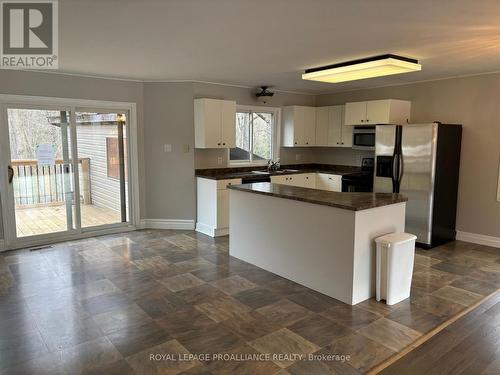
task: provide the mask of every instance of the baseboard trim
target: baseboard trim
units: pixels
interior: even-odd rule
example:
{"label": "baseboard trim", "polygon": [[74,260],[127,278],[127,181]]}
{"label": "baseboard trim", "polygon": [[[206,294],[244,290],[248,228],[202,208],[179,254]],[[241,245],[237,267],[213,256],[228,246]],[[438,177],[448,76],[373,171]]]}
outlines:
{"label": "baseboard trim", "polygon": [[500,237],[497,237],[468,232],[457,231],[456,238],[458,240],[489,246],[500,248]]}
{"label": "baseboard trim", "polygon": [[194,220],[165,219],[142,219],[140,225],[141,228],[154,229],[163,229],[184,230],[194,230]]}

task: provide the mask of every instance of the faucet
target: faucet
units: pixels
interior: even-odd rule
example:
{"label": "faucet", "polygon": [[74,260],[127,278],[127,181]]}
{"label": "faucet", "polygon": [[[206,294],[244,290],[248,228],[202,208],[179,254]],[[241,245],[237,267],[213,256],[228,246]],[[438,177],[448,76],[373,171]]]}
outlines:
{"label": "faucet", "polygon": [[267,170],[270,171],[275,171],[280,169],[280,159],[278,159],[275,161],[274,162],[271,158],[268,162],[268,165]]}

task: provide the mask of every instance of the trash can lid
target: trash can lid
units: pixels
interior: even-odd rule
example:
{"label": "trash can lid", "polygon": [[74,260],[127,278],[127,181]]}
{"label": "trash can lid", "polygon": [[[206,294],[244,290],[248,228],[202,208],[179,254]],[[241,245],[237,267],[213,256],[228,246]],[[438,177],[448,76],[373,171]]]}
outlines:
{"label": "trash can lid", "polygon": [[393,245],[407,242],[416,240],[418,238],[414,235],[409,233],[389,233],[391,234],[384,235],[377,238],[375,240],[376,243],[380,243],[389,244]]}

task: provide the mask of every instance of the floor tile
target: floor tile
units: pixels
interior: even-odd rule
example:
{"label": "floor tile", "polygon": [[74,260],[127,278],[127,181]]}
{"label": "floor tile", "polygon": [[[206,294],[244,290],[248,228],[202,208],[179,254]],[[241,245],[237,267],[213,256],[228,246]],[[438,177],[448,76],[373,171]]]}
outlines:
{"label": "floor tile", "polygon": [[164,315],[156,320],[157,324],[161,326],[171,337],[176,338],[191,332],[196,332],[208,326],[216,324],[215,322],[203,313],[192,307],[188,307],[188,308],[170,313]]}
{"label": "floor tile", "polygon": [[190,354],[189,351],[176,340],[171,340],[150,348],[130,356],[126,359],[128,363],[134,370],[138,374],[178,374],[197,366],[201,364],[199,362],[190,360],[178,360],[184,355]]}
{"label": "floor tile", "polygon": [[136,304],[132,304],[121,308],[98,314],[93,316],[92,319],[105,335],[130,327],[133,327],[142,324],[150,319],[149,315],[145,312]]}
{"label": "floor tile", "polygon": [[332,308],[328,309],[321,313],[321,315],[335,322],[343,325],[354,330],[356,330],[365,326],[382,317],[378,314],[367,311],[362,308],[343,304]]}
{"label": "floor tile", "polygon": [[283,326],[287,326],[292,324],[300,320],[313,315],[313,312],[297,304],[286,299],[282,299],[282,300],[270,305],[265,306],[256,310],[270,321],[277,324],[281,324]]}
{"label": "floor tile", "polygon": [[160,283],[166,287],[173,292],[175,292],[194,287],[201,285],[205,283],[204,281],[189,273],[183,274],[164,279],[160,280]]}
{"label": "floor tile", "polygon": [[400,308],[396,309],[392,312],[386,316],[386,318],[406,326],[422,333],[426,333],[438,326],[446,320],[444,317],[437,316],[422,310],[413,305],[407,305]]}
{"label": "floor tile", "polygon": [[430,295],[426,295],[418,298],[413,304],[420,309],[429,313],[445,318],[450,318],[456,315],[461,311],[465,309],[465,306],[458,304],[452,302],[435,296]]}
{"label": "floor tile", "polygon": [[292,331],[298,334],[313,343],[321,347],[327,346],[336,340],[353,332],[352,330],[343,325],[334,322],[320,315],[314,315],[301,320],[288,327]]}
{"label": "floor tile", "polygon": [[262,353],[277,354],[285,355],[290,357],[278,358],[273,360],[277,365],[283,368],[291,365],[298,358],[294,360],[295,356],[308,354],[317,351],[319,347],[293,332],[285,328],[284,328],[249,342],[250,346]]}
{"label": "floor tile", "polygon": [[190,331],[183,334],[176,339],[193,354],[208,353],[210,354],[223,353],[230,350],[235,349],[244,345],[244,341],[230,330],[221,324],[217,323],[202,328],[201,330]]}
{"label": "floor tile", "polygon": [[227,278],[214,281],[210,283],[212,285],[229,295],[237,294],[238,293],[256,287],[256,285],[248,280],[240,276],[236,275]]}
{"label": "floor tile", "polygon": [[273,323],[257,312],[253,311],[230,319],[225,320],[221,323],[234,333],[246,341],[250,341],[268,334],[281,328],[280,324]]}
{"label": "floor tile", "polygon": [[235,318],[239,316],[248,312],[249,310],[247,307],[236,300],[230,297],[225,297],[214,300],[211,302],[207,302],[195,305],[196,309],[203,313],[216,322],[221,322],[228,319]]}
{"label": "floor tile", "polygon": [[403,349],[423,335],[422,333],[388,319],[381,318],[358,330],[357,332],[379,343],[396,352],[397,352]]}
{"label": "floor tile", "polygon": [[358,333],[353,333],[341,338],[322,350],[321,353],[328,353],[342,355],[350,355],[350,360],[348,364],[361,371],[365,372],[390,357],[394,352],[386,347]]}
{"label": "floor tile", "polygon": [[157,345],[170,339],[169,335],[156,323],[152,321],[149,321],[137,326],[128,327],[119,331],[112,332],[107,336],[112,343],[124,357],[126,357],[153,346]]}
{"label": "floor tile", "polygon": [[479,301],[483,297],[479,294],[462,289],[451,286],[445,286],[432,293],[432,295],[444,299],[451,301],[451,302],[460,304],[465,306],[469,306]]}
{"label": "floor tile", "polygon": [[266,288],[259,287],[251,289],[247,290],[234,295],[234,299],[235,298],[244,304],[253,309],[257,309],[264,306],[272,304],[279,301],[282,297]]}

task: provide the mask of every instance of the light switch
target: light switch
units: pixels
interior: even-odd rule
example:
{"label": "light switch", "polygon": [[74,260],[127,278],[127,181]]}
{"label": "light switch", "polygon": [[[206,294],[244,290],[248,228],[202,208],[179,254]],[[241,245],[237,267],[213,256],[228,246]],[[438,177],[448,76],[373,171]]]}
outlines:
{"label": "light switch", "polygon": [[190,145],[188,144],[184,144],[183,147],[183,152],[185,153],[189,153],[190,151]]}
{"label": "light switch", "polygon": [[164,151],[165,153],[170,152],[172,152],[172,145],[170,144],[164,144]]}
{"label": "light switch", "polygon": [[217,163],[218,165],[222,165],[223,159],[223,158],[219,156],[217,159]]}

